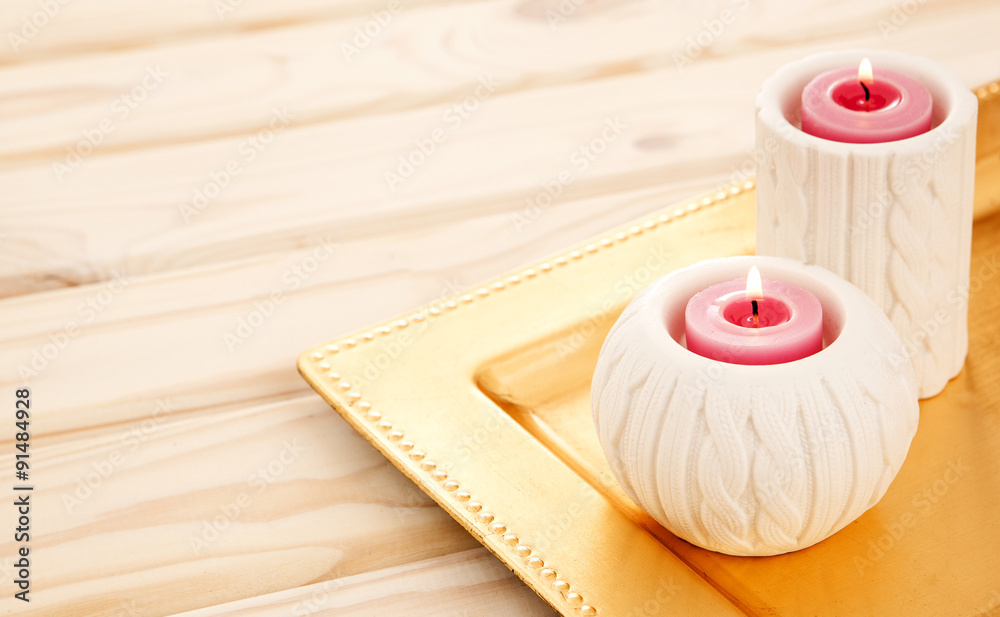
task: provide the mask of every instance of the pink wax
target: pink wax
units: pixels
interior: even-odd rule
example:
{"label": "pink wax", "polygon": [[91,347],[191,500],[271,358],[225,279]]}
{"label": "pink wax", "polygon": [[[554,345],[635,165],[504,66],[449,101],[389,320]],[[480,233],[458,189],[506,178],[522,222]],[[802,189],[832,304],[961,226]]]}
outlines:
{"label": "pink wax", "polygon": [[814,295],[798,286],[783,282],[766,279],[762,281],[763,292],[758,302],[758,318],[755,325],[751,301],[747,292],[747,279],[736,279],[708,287],[691,298],[685,309],[685,328],[687,349],[699,355],[723,362],[746,365],[765,365],[791,362],[812,355],[822,349],[822,307]]}
{"label": "pink wax", "polygon": [[[859,78],[859,70],[852,68],[833,69],[817,76],[802,90],[801,109],[802,130],[808,134],[834,141],[850,143],[881,143],[909,138],[929,131],[931,127],[932,98],[926,87],[917,80],[894,70],[874,67],[874,77]],[[865,86],[869,92],[866,97]]]}

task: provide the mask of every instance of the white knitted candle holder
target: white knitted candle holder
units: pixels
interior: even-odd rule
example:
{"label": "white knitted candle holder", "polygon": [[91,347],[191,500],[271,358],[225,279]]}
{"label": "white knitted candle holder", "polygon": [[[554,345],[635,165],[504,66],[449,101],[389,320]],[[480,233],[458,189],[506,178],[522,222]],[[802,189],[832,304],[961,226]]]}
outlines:
{"label": "white knitted candle holder", "polygon": [[[757,254],[784,256],[823,266],[859,286],[884,310],[903,339],[914,366],[921,398],[935,395],[961,370],[968,348],[967,305],[970,266],[977,100],[960,78],[934,62],[885,51],[863,50],[819,54],[785,66],[765,82],[757,100]],[[933,98],[932,129],[927,133],[899,141],[863,144],[841,143],[812,136],[800,130],[801,92],[812,78],[831,68],[857,66],[864,56],[871,59],[877,81],[879,68],[890,68],[921,81]]]}
{"label": "white knitted candle holder", "polygon": [[[660,278],[631,302],[605,339],[592,381],[591,401],[598,437],[614,475],[630,498],[672,533],[698,546],[733,555],[774,555],[807,547],[835,533],[878,502],[902,465],[918,423],[917,386],[901,340],[882,311],[858,288],[825,269],[775,257],[737,257],[702,262]],[[710,285],[744,276],[754,264],[766,278],[788,282],[810,291],[822,304],[825,348],[811,356],[784,364],[750,366],[725,363],[694,354],[684,346],[684,311],[690,297]]]}

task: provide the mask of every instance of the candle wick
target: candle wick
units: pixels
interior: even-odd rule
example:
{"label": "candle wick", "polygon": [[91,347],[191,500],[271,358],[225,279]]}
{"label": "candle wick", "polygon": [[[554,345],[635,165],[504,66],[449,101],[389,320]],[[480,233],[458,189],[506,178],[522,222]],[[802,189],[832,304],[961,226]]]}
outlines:
{"label": "candle wick", "polygon": [[870,99],[870,93],[869,89],[862,80],[861,82],[859,82],[864,90],[865,94],[865,100],[867,103]]}
{"label": "candle wick", "polygon": [[753,319],[753,327],[759,327],[759,312],[758,303],[756,299],[751,300]]}

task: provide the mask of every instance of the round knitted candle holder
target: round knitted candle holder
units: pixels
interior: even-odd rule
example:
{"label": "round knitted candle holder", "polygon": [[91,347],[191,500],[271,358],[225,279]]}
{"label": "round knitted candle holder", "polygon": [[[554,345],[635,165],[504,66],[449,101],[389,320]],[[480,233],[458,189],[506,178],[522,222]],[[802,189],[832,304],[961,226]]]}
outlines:
{"label": "round knitted candle holder", "polygon": [[[757,100],[757,254],[784,256],[821,265],[859,286],[883,309],[901,336],[914,367],[921,398],[935,395],[962,369],[968,348],[967,313],[971,244],[977,100],[958,76],[931,61],[886,51],[860,50],[815,55],[785,66],[765,82]],[[805,133],[800,128],[801,92],[812,78],[832,68],[857,66],[864,56],[871,59],[876,81],[880,67],[892,69],[918,80],[929,90],[933,100],[932,129],[926,133],[899,141],[859,144],[830,141]]]}
{"label": "round knitted candle holder", "polygon": [[[604,341],[592,381],[591,402],[598,437],[613,473],[631,499],[671,532],[697,546],[734,555],[773,555],[805,548],[835,533],[878,502],[902,465],[918,423],[917,385],[901,339],[879,307],[856,287],[825,269],[777,257],[737,257],[706,261],[672,273],[656,281],[629,304]],[[748,366],[721,362],[694,354],[684,346],[684,311],[690,297],[710,285],[744,276],[756,264],[764,277],[800,286],[815,295],[823,309],[824,348],[811,356],[784,364]]]}

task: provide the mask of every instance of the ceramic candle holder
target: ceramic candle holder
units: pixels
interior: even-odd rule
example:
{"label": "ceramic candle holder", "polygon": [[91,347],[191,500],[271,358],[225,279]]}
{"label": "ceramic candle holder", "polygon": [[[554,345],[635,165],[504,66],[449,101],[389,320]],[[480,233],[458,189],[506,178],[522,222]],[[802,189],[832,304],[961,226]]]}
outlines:
{"label": "ceramic candle holder", "polygon": [[[918,424],[917,385],[902,342],[884,313],[858,288],[823,268],[776,257],[737,257],[702,262],[660,278],[630,303],[605,339],[593,378],[591,395],[593,416],[600,442],[615,477],[632,500],[674,534],[698,546],[733,555],[773,555],[805,548],[835,533],[878,502],[901,467]],[[686,349],[684,315],[688,299],[710,285],[744,276],[756,264],[763,276],[800,286],[815,295],[822,305],[824,349],[808,357],[782,364],[752,366],[725,363],[700,356]]]}
{"label": "ceramic candle holder", "polygon": [[[921,398],[935,395],[961,370],[968,348],[967,307],[970,263],[977,100],[958,76],[931,61],[886,51],[862,50],[815,55],[784,67],[765,82],[757,100],[757,253],[790,257],[808,263],[819,264],[859,286],[887,314],[903,340],[915,370]],[[857,66],[863,56],[870,58],[877,81],[881,66],[917,79],[929,90],[934,103],[930,131],[914,137],[891,142],[859,144],[837,142],[815,137],[800,130],[801,93],[809,81],[831,68]]]}

